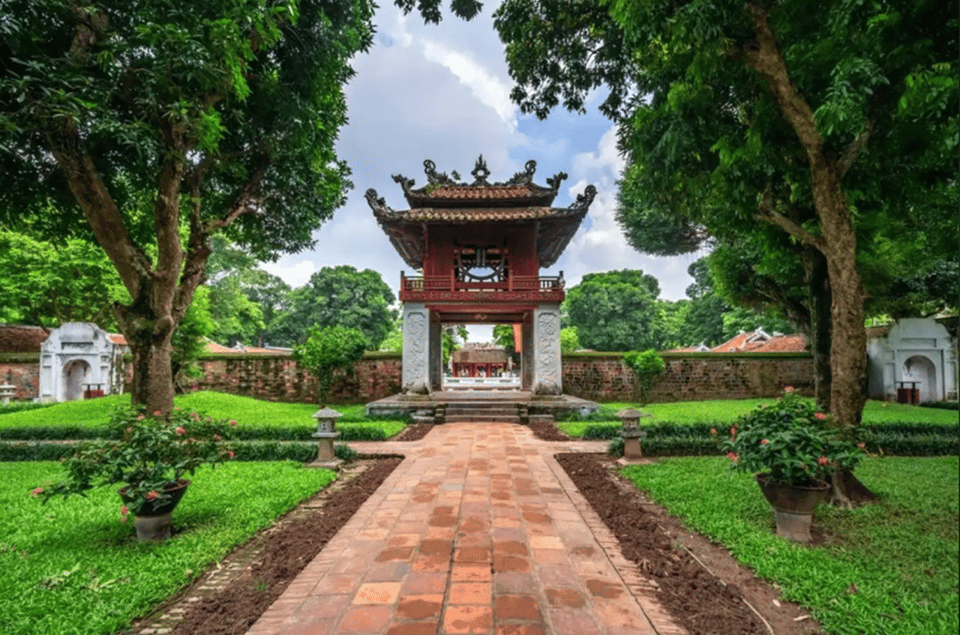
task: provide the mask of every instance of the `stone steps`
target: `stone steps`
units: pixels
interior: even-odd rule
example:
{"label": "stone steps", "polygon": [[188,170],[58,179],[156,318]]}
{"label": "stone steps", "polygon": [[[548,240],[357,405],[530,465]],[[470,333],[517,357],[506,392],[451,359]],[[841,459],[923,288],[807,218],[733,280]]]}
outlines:
{"label": "stone steps", "polygon": [[443,422],[448,423],[487,422],[521,423],[526,409],[515,403],[492,402],[486,403],[474,401],[468,402],[455,402],[447,403],[443,417]]}

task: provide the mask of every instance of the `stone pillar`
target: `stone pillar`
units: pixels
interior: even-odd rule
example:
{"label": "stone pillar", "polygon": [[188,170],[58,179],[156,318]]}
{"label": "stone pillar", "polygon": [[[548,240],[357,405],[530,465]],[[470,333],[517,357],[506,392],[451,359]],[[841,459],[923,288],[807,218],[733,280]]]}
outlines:
{"label": "stone pillar", "polygon": [[405,393],[428,394],[431,386],[430,367],[430,311],[421,303],[403,303],[403,340],[402,363],[402,388]]}
{"label": "stone pillar", "polygon": [[558,303],[543,303],[534,312],[532,341],[534,362],[533,369],[532,392],[541,395],[562,395],[560,335],[560,312]]}
{"label": "stone pillar", "polygon": [[535,363],[534,354],[533,322],[529,321],[522,324],[521,329],[522,334],[521,339],[521,390],[527,391],[531,391],[533,386],[533,376]]}
{"label": "stone pillar", "polygon": [[429,324],[429,385],[431,389],[437,391],[442,390],[442,377],[443,373],[442,360],[442,326],[440,322],[431,321]]}

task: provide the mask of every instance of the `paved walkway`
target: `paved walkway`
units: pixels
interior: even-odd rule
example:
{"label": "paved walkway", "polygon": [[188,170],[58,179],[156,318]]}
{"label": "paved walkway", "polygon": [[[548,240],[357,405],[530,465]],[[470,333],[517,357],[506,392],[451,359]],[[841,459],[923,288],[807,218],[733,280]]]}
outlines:
{"label": "paved walkway", "polygon": [[553,458],[557,451],[601,451],[603,443],[555,443],[536,440],[527,428],[512,424],[472,424],[439,425],[423,440],[412,443],[350,443],[360,452],[401,453],[407,457],[246,635],[359,634],[396,635],[447,635],[473,633],[491,635],[642,635],[682,633],[658,607],[649,585],[621,555],[616,541]]}

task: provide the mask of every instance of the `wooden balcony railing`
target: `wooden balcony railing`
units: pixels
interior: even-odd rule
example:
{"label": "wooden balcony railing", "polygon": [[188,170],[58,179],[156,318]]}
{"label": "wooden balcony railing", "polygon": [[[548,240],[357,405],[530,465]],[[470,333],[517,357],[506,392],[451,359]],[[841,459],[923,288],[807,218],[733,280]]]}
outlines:
{"label": "wooden balcony railing", "polygon": [[490,291],[522,291],[551,292],[562,291],[564,287],[564,281],[562,271],[559,276],[542,277],[538,276],[508,276],[505,280],[493,282],[463,281],[457,280],[453,274],[449,276],[407,277],[402,272],[401,277],[401,292],[447,291],[452,292],[458,291],[465,292]]}

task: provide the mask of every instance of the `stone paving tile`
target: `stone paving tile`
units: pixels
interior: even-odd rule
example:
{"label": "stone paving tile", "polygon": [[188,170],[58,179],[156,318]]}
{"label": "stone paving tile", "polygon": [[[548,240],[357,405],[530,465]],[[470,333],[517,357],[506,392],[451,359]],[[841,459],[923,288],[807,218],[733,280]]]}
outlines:
{"label": "stone paving tile", "polygon": [[363,454],[405,454],[405,460],[249,631],[247,635],[285,635],[298,633],[376,635],[679,635],[683,633],[660,608],[646,579],[620,555],[616,540],[578,492],[552,456],[560,451],[603,451],[604,442],[544,442],[535,439],[528,429],[513,424],[471,424],[438,425],[424,440],[410,443],[351,442],[351,447]]}

